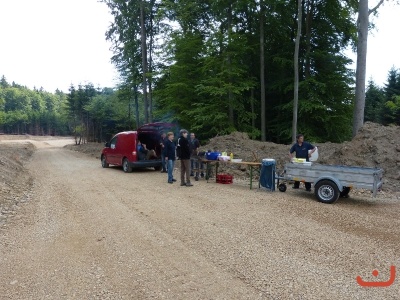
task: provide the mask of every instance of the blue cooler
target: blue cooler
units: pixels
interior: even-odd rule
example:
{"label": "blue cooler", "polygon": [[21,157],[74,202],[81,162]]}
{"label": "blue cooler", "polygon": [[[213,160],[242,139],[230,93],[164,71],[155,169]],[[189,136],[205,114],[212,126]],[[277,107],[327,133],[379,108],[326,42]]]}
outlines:
{"label": "blue cooler", "polygon": [[271,159],[267,158],[262,160],[262,163],[260,175],[260,180],[259,182],[260,186],[270,190],[271,191],[275,191],[275,181],[276,163],[275,159]]}
{"label": "blue cooler", "polygon": [[219,155],[220,157],[221,153],[219,152],[207,152],[206,155],[206,159],[209,160],[217,160],[218,158]]}

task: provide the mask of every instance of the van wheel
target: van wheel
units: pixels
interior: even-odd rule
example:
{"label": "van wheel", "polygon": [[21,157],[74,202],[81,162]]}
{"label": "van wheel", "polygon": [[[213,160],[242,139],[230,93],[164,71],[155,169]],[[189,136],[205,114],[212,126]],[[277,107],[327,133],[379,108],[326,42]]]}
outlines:
{"label": "van wheel", "polygon": [[320,202],[330,204],[335,202],[339,197],[339,190],[336,184],[333,182],[329,180],[320,180],[315,186],[315,194],[317,198]]}
{"label": "van wheel", "polygon": [[105,155],[102,155],[101,160],[101,164],[103,168],[108,168],[109,166],[109,164],[107,163]]}
{"label": "van wheel", "polygon": [[123,170],[125,173],[129,173],[132,172],[132,167],[131,167],[127,158],[124,158],[123,161],[122,165],[123,169]]}
{"label": "van wheel", "polygon": [[161,166],[158,166],[154,167],[155,171],[160,171],[162,167]]}

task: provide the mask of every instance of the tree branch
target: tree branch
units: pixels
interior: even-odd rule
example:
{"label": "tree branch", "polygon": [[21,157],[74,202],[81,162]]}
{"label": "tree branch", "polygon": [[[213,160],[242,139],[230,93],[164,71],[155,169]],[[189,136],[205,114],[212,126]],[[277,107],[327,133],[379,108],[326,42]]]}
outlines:
{"label": "tree branch", "polygon": [[378,4],[373,8],[369,10],[368,15],[372,15],[370,14],[375,13],[376,10],[383,4],[384,0],[380,0]]}

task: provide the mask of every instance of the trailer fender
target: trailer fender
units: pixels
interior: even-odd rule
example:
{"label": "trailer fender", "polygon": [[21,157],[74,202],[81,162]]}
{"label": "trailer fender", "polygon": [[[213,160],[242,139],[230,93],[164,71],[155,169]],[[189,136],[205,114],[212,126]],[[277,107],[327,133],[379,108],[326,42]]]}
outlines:
{"label": "trailer fender", "polygon": [[343,186],[340,181],[336,178],[329,176],[322,176],[324,177],[320,177],[314,182],[314,186],[319,182],[322,180],[329,180],[333,182],[337,185],[339,191],[340,193],[343,189]]}

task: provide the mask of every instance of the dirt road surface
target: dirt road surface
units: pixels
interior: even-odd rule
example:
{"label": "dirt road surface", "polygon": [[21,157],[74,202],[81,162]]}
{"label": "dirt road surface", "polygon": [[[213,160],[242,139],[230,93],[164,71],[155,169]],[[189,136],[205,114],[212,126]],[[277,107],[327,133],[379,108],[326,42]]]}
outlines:
{"label": "dirt road surface", "polygon": [[[120,168],[101,169],[99,160],[61,147],[70,140],[53,140],[30,141],[37,148],[26,166],[26,171],[34,178],[28,201],[16,205],[16,211],[0,229],[0,299],[400,299],[400,202],[394,198],[374,200],[367,196],[340,200],[332,205],[318,203],[313,195],[304,191],[266,192],[235,183],[224,185],[202,180],[194,183],[194,187],[181,187],[177,184],[167,184],[166,174],[148,170],[124,174]],[[389,281],[391,265],[398,268],[394,283],[387,287],[360,287],[355,279],[359,275],[366,281]],[[373,270],[379,270],[379,276],[371,275]]]}

